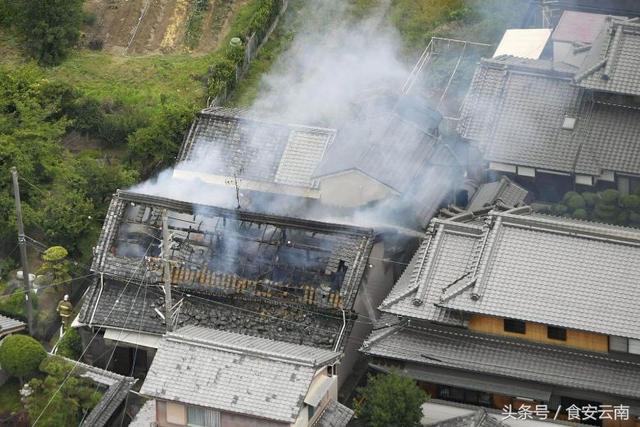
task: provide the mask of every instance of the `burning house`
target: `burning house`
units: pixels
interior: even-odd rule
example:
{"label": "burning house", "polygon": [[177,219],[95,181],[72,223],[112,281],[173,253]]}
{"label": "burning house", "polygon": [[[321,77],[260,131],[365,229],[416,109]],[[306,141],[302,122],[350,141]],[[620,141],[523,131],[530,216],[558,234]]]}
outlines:
{"label": "burning house", "polygon": [[[227,209],[120,191],[113,197],[95,253],[92,270],[100,275],[87,294],[75,326],[82,326],[86,337],[99,330],[100,339],[91,342],[94,363],[100,363],[99,356],[114,345],[116,361],[129,370],[134,347],[152,356],[162,334],[174,327],[196,325],[339,351],[344,350],[350,331],[357,316],[353,308],[366,271],[375,267],[368,263],[375,237],[370,229]],[[163,252],[163,224],[167,227],[168,251]],[[137,362],[141,369],[146,369],[146,358],[142,355]],[[168,280],[171,285],[170,299],[162,287]],[[165,278],[164,264],[169,266],[170,274]]]}

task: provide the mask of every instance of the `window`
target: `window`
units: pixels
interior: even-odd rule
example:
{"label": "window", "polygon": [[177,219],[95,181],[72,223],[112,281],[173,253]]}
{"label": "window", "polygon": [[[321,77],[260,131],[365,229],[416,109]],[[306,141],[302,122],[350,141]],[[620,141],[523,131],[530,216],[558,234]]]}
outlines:
{"label": "window", "polygon": [[614,336],[610,336],[609,339],[609,351],[622,352],[626,353],[627,351],[628,353],[628,339],[626,338]]}
{"label": "window", "polygon": [[313,417],[316,411],[316,407],[309,405],[307,405],[308,409],[308,418],[310,421]]}
{"label": "window", "polygon": [[166,402],[166,421],[171,424],[186,425],[186,415],[185,406],[181,404],[172,402]]}
{"label": "window", "polygon": [[563,328],[548,326],[547,331],[547,338],[555,340],[566,341],[567,337],[567,330]]}
{"label": "window", "polygon": [[190,427],[220,427],[220,412],[206,408],[199,407],[195,406],[187,406],[187,425]]}
{"label": "window", "polygon": [[526,323],[523,321],[512,319],[504,319],[504,331],[514,333],[525,334],[526,332]]}

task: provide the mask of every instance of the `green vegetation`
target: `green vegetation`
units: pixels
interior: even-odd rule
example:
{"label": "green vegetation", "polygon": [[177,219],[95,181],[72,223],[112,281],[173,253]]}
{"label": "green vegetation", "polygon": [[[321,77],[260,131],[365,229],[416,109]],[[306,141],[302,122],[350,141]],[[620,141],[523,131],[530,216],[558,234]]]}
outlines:
{"label": "green vegetation", "polygon": [[635,194],[625,195],[621,195],[617,190],[610,189],[600,192],[587,192],[579,193],[572,191],[565,194],[561,202],[552,206],[549,212],[555,215],[571,217],[576,219],[589,220],[606,223],[636,227],[640,227],[640,190]]}
{"label": "green vegetation", "polygon": [[42,253],[42,258],[43,262],[38,270],[38,273],[48,276],[48,282],[51,284],[59,284],[68,282],[71,278],[70,271],[70,265],[67,258],[68,254],[67,250],[61,246],[52,246]]}
{"label": "green vegetation", "polygon": [[38,416],[40,425],[55,426],[65,426],[78,425],[84,411],[90,411],[101,399],[102,393],[97,390],[96,385],[90,380],[72,374],[73,365],[60,357],[52,356],[42,361],[40,365],[40,372],[46,376],[32,379],[28,384],[31,394],[24,400],[31,422],[35,422]]}
{"label": "green vegetation", "polygon": [[369,375],[366,386],[358,389],[360,398],[354,402],[357,417],[370,427],[419,427],[423,415],[422,406],[428,399],[428,395],[418,387],[413,379],[401,375],[395,372],[387,374]]}
{"label": "green vegetation", "polygon": [[198,46],[198,45],[202,31],[203,21],[205,12],[210,8],[210,0],[193,0],[192,9],[186,24],[185,43],[189,48],[193,49]]}
{"label": "green vegetation", "polygon": [[32,374],[37,370],[41,362],[46,358],[47,354],[42,345],[37,341],[31,337],[26,335],[11,335],[4,339],[0,349],[0,366],[10,375],[19,378],[21,382],[25,376]]}
{"label": "green vegetation", "polygon": [[19,380],[14,378],[11,378],[0,387],[0,413],[4,416],[13,413],[18,412],[22,410],[22,405],[20,399],[19,391],[21,386]]}
{"label": "green vegetation", "polygon": [[64,334],[60,341],[58,345],[58,349],[57,354],[64,357],[75,360],[79,359],[82,353],[82,345],[80,336],[75,328],[69,328]]}
{"label": "green vegetation", "polygon": [[[222,50],[215,55],[209,69],[207,86],[208,90],[208,95],[212,98],[227,94],[234,89],[237,83],[236,74],[236,68],[243,63],[247,42],[254,33],[259,41],[263,38],[279,12],[280,2],[275,0],[257,0],[252,2],[240,11],[232,24],[227,40]],[[238,37],[243,42],[243,46],[229,46],[229,40],[233,37]]]}
{"label": "green vegetation", "polygon": [[6,25],[13,23],[23,41],[23,45],[33,58],[43,65],[54,65],[60,63],[78,40],[83,19],[82,5],[84,0],[3,0],[0,9],[6,16],[1,20]]}

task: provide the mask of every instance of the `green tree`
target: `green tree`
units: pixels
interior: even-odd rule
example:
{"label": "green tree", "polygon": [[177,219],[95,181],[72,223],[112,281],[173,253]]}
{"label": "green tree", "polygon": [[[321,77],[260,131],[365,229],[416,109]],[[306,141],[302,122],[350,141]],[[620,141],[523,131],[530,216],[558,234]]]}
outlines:
{"label": "green tree", "polygon": [[17,0],[16,15],[16,26],[23,39],[28,50],[35,59],[42,65],[57,65],[67,56],[69,50],[78,42],[83,16],[82,6],[84,0]]}
{"label": "green tree", "polygon": [[38,273],[46,275],[49,279],[49,283],[53,285],[68,283],[71,279],[70,266],[68,259],[68,252],[63,246],[52,246],[42,253],[42,259],[43,262],[38,270]]}
{"label": "green tree", "polygon": [[173,105],[165,105],[162,112],[153,118],[148,126],[139,129],[128,137],[129,158],[131,162],[136,165],[143,175],[147,176],[159,167],[167,166],[174,161],[185,134],[194,116],[193,110],[189,107]]}
{"label": "green tree", "polygon": [[30,336],[24,335],[11,335],[5,339],[0,347],[0,367],[11,375],[19,378],[22,384],[23,377],[36,371],[43,359],[48,355],[41,344]]}
{"label": "green tree", "polygon": [[98,403],[102,395],[90,380],[80,377],[78,370],[73,371],[74,365],[58,356],[51,356],[40,363],[40,371],[48,375],[43,379],[35,378],[28,383],[32,393],[25,399],[25,405],[32,423],[40,416],[39,424],[50,426],[66,426],[77,425],[81,418],[82,411],[89,411]]}
{"label": "green tree", "polygon": [[356,413],[358,417],[364,421],[367,426],[376,427],[418,427],[423,416],[422,405],[428,400],[428,395],[416,385],[415,381],[409,378],[394,372],[387,374],[369,375],[367,386],[357,389],[360,397],[355,403]]}

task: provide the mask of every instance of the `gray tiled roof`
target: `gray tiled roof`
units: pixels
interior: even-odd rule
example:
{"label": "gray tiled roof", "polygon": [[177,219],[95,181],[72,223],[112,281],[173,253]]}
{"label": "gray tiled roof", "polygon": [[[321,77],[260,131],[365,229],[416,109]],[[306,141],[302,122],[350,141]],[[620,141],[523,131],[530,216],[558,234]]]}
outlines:
{"label": "gray tiled roof", "polygon": [[[510,57],[500,57],[482,61],[476,72],[463,109],[461,121],[458,129],[462,136],[480,144],[486,160],[568,173],[578,173],[598,176],[605,170],[634,174],[640,174],[640,146],[637,142],[637,136],[640,132],[640,109],[608,102],[601,98],[586,96],[581,88],[572,85],[575,68],[542,60],[527,60]],[[574,130],[562,129],[565,118],[576,118]]]}
{"label": "gray tiled roof", "polygon": [[640,326],[633,315],[640,304],[640,295],[636,290],[640,269],[640,231],[574,220],[510,213],[490,213],[485,225],[461,224],[450,221],[434,220],[435,235],[427,237],[405,272],[381,307],[383,311],[404,316],[439,321],[451,320],[450,310],[512,318],[611,335],[640,339]]}
{"label": "gray tiled roof", "polygon": [[135,380],[131,378],[125,378],[110,386],[104,394],[98,403],[86,417],[81,426],[94,427],[103,427],[108,424],[109,421],[126,398]]}
{"label": "gray tiled roof", "polygon": [[[251,299],[228,297],[207,298],[189,295],[175,291],[173,295],[174,303],[183,300],[176,326],[197,325],[261,337],[275,339],[290,343],[303,344],[328,349],[334,348],[342,326],[342,318],[333,312],[314,311],[309,307],[281,305],[264,298]],[[155,284],[142,288],[132,282],[128,285],[119,281],[106,280],[103,288],[97,282],[89,290],[79,315],[79,322],[96,327],[122,329],[156,335],[162,335],[166,330],[164,322],[154,309],[164,314],[164,294]],[[343,338],[338,347],[342,348],[346,342]],[[348,318],[348,330],[354,320]]]}
{"label": "gray tiled roof", "polygon": [[640,24],[636,22],[628,22],[623,19],[610,19],[606,26],[595,41],[591,50],[576,76],[575,80],[579,85],[588,89],[640,96],[640,70],[638,66],[640,62]]}
{"label": "gray tiled roof", "polygon": [[441,421],[435,424],[428,424],[428,426],[441,427],[505,427],[506,424],[493,417],[484,409],[479,409],[469,414]]}
{"label": "gray tiled roof", "polygon": [[516,207],[522,205],[527,197],[528,191],[512,181],[506,176],[502,176],[498,181],[483,184],[478,189],[470,201],[466,209],[469,211],[475,211],[487,207],[492,206],[499,202],[504,206],[509,207]]}
{"label": "gray tiled roof", "polygon": [[105,426],[126,398],[136,379],[120,375],[113,372],[57,355],[53,357],[61,358],[73,366],[72,374],[87,378],[98,384],[106,389],[101,399],[82,422],[82,426],[99,427]]}
{"label": "gray tiled roof", "polygon": [[197,327],[185,327],[164,337],[141,390],[142,394],[161,399],[171,400],[215,409],[286,422],[294,422],[317,369],[336,362],[341,355],[334,352]]}
{"label": "gray tiled roof", "polygon": [[9,333],[18,331],[26,329],[26,325],[23,321],[16,320],[6,316],[0,315],[0,335],[4,335]]}
{"label": "gray tiled roof", "polygon": [[354,415],[354,411],[351,409],[332,399],[326,406],[323,412],[314,424],[313,427],[345,427]]}
{"label": "gray tiled roof", "polygon": [[[445,175],[456,165],[456,159],[441,140],[437,138],[437,124],[441,118],[429,118],[429,110],[423,108],[417,111],[410,107],[401,108],[402,101],[394,111],[390,111],[364,118],[340,130],[335,144],[331,146],[322,162],[317,168],[314,174],[316,178],[332,175],[351,170],[357,170],[389,187],[400,194],[416,190],[416,185],[423,185],[425,181],[423,176],[426,170],[435,168]],[[363,135],[367,135],[367,141],[362,141]]]}
{"label": "gray tiled roof", "polygon": [[518,340],[478,334],[459,329],[438,327],[433,327],[426,329],[399,329],[379,340],[366,342],[362,350],[368,355],[426,365],[451,368],[470,372],[488,374],[502,377],[527,380],[535,382],[581,390],[599,391],[613,395],[634,398],[640,397],[640,364],[618,359],[604,355],[525,342]]}
{"label": "gray tiled roof", "polygon": [[[314,188],[318,185],[311,179],[311,175],[335,136],[335,130],[294,125],[286,125],[261,121],[248,116],[240,111],[221,108],[210,108],[202,111],[192,126],[178,157],[178,162],[189,162],[191,170],[195,165],[204,168],[201,172],[228,177],[236,176],[257,181],[310,188]],[[216,160],[203,165],[200,158],[212,158]]]}

